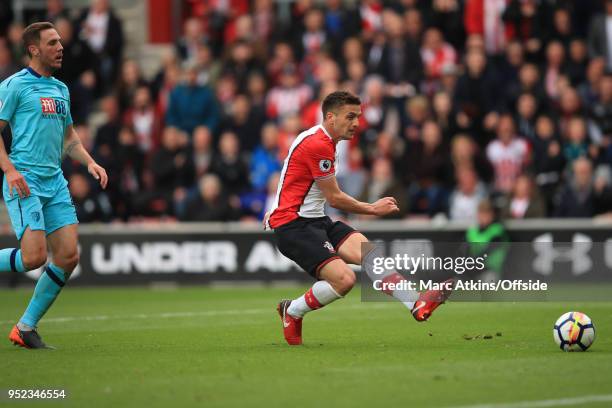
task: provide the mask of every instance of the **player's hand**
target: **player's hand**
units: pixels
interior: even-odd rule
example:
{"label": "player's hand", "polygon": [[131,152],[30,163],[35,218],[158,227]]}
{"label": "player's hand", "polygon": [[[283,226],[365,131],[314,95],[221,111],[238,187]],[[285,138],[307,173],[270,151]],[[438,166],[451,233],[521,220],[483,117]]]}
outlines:
{"label": "player's hand", "polygon": [[384,197],[372,204],[374,211],[374,215],[378,216],[382,216],[390,214],[399,211],[399,208],[397,204],[397,200],[393,197]]}
{"label": "player's hand", "polygon": [[14,188],[20,198],[28,197],[30,194],[30,190],[28,185],[25,179],[21,173],[14,168],[5,173],[9,189],[9,196],[12,197]]}
{"label": "player's hand", "polygon": [[104,168],[98,165],[97,163],[93,162],[88,165],[88,171],[95,179],[99,181],[101,187],[104,189],[106,188],[108,180],[108,177],[106,172]]}

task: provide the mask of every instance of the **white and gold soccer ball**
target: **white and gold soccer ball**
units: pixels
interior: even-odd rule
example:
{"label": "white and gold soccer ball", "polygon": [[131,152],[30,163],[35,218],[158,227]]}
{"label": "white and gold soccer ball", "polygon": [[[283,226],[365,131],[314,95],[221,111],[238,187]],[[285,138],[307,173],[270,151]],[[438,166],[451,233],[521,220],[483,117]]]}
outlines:
{"label": "white and gold soccer ball", "polygon": [[595,328],[591,319],[586,314],[579,312],[567,312],[560,317],[556,322],[553,329],[553,336],[556,343],[563,351],[585,351],[591,346],[595,338]]}

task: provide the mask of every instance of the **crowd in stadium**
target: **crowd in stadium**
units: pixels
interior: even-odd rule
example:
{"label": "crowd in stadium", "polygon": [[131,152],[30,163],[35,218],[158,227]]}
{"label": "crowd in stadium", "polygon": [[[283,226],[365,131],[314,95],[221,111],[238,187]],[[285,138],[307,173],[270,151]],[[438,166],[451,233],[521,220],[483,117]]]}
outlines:
{"label": "crowd in stadium", "polygon": [[[63,69],[55,75],[70,87],[72,102],[71,111],[80,136],[109,175],[109,187],[103,192],[71,162],[63,165],[81,222],[154,219],[194,221],[260,220],[275,195],[282,163],[296,134],[321,122],[320,100],[333,90],[346,89],[362,97],[362,118],[359,136],[338,146],[337,177],[343,191],[368,203],[392,194],[401,206],[396,218],[445,216],[454,220],[475,220],[478,202],[490,196],[504,219],[604,216],[612,211],[612,0],[411,0],[385,1],[297,0],[291,4],[289,18],[281,19],[278,4],[271,0],[184,1],[185,17],[182,35],[161,61],[157,75],[145,79],[138,61],[125,56],[122,23],[106,0],[92,0],[90,7],[76,14],[67,10],[61,0],[47,0],[47,10],[31,19],[53,21],[64,42]],[[26,65],[20,39],[24,24],[15,20],[7,1],[0,6],[0,81]],[[104,113],[104,123],[93,130],[87,122],[93,110]]]}

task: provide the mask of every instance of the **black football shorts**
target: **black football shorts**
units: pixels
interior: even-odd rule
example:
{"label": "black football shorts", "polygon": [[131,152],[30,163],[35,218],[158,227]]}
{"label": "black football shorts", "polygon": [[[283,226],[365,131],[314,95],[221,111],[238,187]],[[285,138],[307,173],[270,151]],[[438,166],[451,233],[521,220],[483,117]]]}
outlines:
{"label": "black football shorts", "polygon": [[340,258],[337,253],[338,247],[356,230],[344,223],[339,221],[333,222],[328,216],[316,218],[305,218],[301,217],[279,227],[274,230],[278,247],[281,253],[295,262],[308,273],[316,279],[321,268],[332,260]]}

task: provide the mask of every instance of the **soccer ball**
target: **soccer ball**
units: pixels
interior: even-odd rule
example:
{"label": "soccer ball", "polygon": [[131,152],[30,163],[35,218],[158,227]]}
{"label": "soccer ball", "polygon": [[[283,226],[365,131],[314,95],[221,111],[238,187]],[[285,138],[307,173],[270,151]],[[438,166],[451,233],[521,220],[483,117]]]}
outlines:
{"label": "soccer ball", "polygon": [[595,328],[591,320],[586,314],[578,312],[569,312],[562,315],[556,322],[553,329],[553,336],[556,343],[563,351],[586,351],[591,345],[595,338]]}

